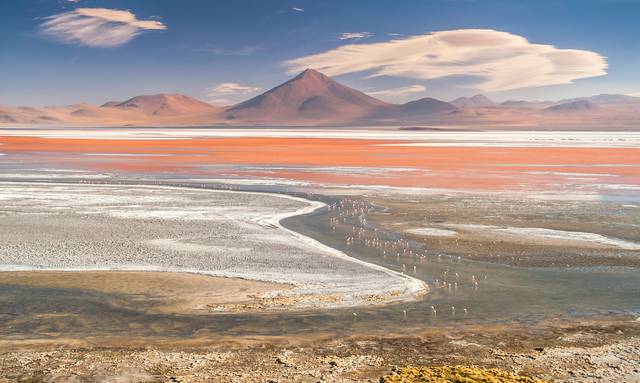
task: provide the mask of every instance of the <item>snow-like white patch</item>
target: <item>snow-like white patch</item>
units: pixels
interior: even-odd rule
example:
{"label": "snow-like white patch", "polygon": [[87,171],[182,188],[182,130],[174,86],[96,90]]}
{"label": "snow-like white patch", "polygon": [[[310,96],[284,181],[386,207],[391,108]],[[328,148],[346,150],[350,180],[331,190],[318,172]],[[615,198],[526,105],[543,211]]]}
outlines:
{"label": "snow-like white patch", "polygon": [[597,131],[581,132],[559,131],[500,131],[478,132],[444,131],[414,131],[394,130],[390,128],[382,129],[377,127],[317,129],[273,128],[269,129],[185,128],[176,129],[168,128],[126,128],[93,130],[80,128],[58,129],[26,129],[15,127],[5,127],[0,134],[4,136],[26,136],[64,138],[107,139],[142,139],[149,140],[202,138],[211,137],[231,138],[248,137],[283,138],[324,138],[414,141],[407,143],[390,144],[401,146],[471,146],[494,147],[508,146],[513,147],[640,147],[640,132],[609,132]]}
{"label": "snow-like white patch", "polygon": [[447,224],[444,226],[466,230],[496,230],[502,228],[499,226],[488,225],[478,224]]}
{"label": "snow-like white patch", "polygon": [[417,228],[415,229],[411,229],[405,230],[406,233],[424,236],[435,236],[440,237],[453,236],[457,234],[457,232],[452,230],[441,229],[435,228]]}
{"label": "snow-like white patch", "polygon": [[[305,186],[314,185],[313,183],[279,178],[261,177],[253,179],[241,178],[190,178],[187,180],[191,182],[216,183],[243,185],[249,186],[256,185],[254,186],[271,185],[294,186]],[[178,182],[185,180],[183,179],[167,179]]]}
{"label": "snow-like white patch", "polygon": [[57,179],[72,178],[95,179],[101,179],[110,178],[110,176],[106,174],[93,172],[85,170],[73,169],[38,168],[37,169],[29,168],[21,168],[17,174],[18,169],[12,169],[0,170],[0,178],[27,179]]}
{"label": "snow-like white patch", "polygon": [[169,181],[180,182],[184,181],[199,182],[209,182],[239,185],[267,185],[293,187],[312,187],[316,189],[322,189],[325,194],[357,195],[375,193],[380,195],[397,194],[416,196],[439,195],[473,195],[502,196],[514,198],[567,201],[601,201],[600,195],[594,192],[585,191],[578,193],[557,192],[551,191],[538,193],[511,191],[506,192],[500,191],[464,190],[456,189],[416,187],[405,187],[374,184],[338,184],[320,183],[268,177],[252,178],[239,178],[227,177],[225,178],[211,178],[165,179]]}
{"label": "snow-like white patch", "polygon": [[640,250],[640,243],[636,243],[615,238],[604,236],[599,234],[584,232],[577,232],[556,230],[541,228],[502,228],[497,230],[512,234],[537,237],[542,238],[565,240],[581,242],[591,242],[600,244],[609,245],[623,249],[630,250]]}
{"label": "snow-like white patch", "polygon": [[504,233],[518,238],[538,240],[543,239],[547,239],[565,241],[586,244],[592,243],[602,245],[610,246],[626,250],[640,250],[640,243],[633,242],[594,233],[569,231],[558,230],[543,228],[504,227],[499,226],[475,224],[448,224],[445,226],[466,230],[491,232],[495,234]]}

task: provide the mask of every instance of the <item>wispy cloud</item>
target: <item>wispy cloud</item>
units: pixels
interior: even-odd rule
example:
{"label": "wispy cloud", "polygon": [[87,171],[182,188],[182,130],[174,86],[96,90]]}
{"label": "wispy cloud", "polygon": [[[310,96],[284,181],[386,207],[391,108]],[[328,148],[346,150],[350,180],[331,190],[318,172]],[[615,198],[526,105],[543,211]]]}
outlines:
{"label": "wispy cloud", "polygon": [[234,48],[226,48],[210,46],[205,46],[203,47],[193,48],[193,51],[209,53],[226,56],[248,56],[265,50],[265,47],[261,46],[249,46]]}
{"label": "wispy cloud", "polygon": [[40,25],[42,33],[64,43],[74,43],[94,47],[116,47],[126,43],[145,30],[162,30],[167,28],[162,22],[155,20],[140,20],[131,12],[127,10],[118,10],[102,8],[78,8],[74,10],[50,16]]}
{"label": "wispy cloud", "polygon": [[218,95],[233,94],[245,94],[257,91],[262,88],[257,87],[242,85],[235,83],[222,83],[214,87],[210,88],[209,92],[214,93]]}
{"label": "wispy cloud", "polygon": [[298,12],[304,12],[304,9],[302,8],[296,7],[292,7],[292,10]]}
{"label": "wispy cloud", "polygon": [[307,68],[313,68],[329,75],[337,75],[369,71],[367,78],[383,76],[393,76],[426,80],[457,76],[470,76],[475,80],[471,87],[487,91],[494,91],[570,83],[578,79],[605,75],[607,67],[606,58],[595,52],[576,49],[560,49],[552,45],[534,44],[523,37],[506,32],[491,30],[468,29],[437,32],[377,43],[344,45],[322,53],[289,60],[284,63],[292,74]]}
{"label": "wispy cloud", "polygon": [[411,86],[400,87],[376,91],[372,91],[366,92],[370,95],[385,97],[400,97],[417,93],[421,93],[427,90],[424,85],[409,85]]}
{"label": "wispy cloud", "polygon": [[240,101],[237,99],[246,96],[261,90],[260,87],[249,86],[236,83],[223,83],[207,89],[206,95],[210,103],[227,105],[237,101]]}
{"label": "wispy cloud", "polygon": [[373,34],[369,32],[344,32],[337,38],[340,40],[359,40],[367,38],[373,36]]}

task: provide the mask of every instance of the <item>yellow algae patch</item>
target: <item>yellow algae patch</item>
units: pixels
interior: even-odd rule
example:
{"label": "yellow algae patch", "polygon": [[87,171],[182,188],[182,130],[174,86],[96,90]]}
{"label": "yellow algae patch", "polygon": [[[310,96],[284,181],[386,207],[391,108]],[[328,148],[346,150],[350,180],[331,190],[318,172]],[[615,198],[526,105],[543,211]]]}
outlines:
{"label": "yellow algae patch", "polygon": [[381,383],[421,383],[425,382],[436,383],[548,383],[538,378],[516,375],[503,370],[493,368],[488,369],[470,366],[444,366],[442,367],[406,367],[380,379]]}

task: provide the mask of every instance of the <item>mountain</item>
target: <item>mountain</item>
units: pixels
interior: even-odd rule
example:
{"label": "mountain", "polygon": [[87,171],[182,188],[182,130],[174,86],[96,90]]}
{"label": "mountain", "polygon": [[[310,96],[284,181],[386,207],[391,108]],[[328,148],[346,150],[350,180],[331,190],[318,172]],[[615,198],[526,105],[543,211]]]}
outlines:
{"label": "mountain", "polygon": [[51,106],[35,108],[23,107],[0,107],[0,123],[9,124],[40,125],[44,124],[90,126],[149,125],[191,125],[210,124],[218,120],[219,109],[206,103],[187,96],[177,94],[140,95],[123,102],[110,101],[100,106],[84,103],[65,106]]}
{"label": "mountain", "polygon": [[375,115],[388,108],[393,108],[393,104],[389,104],[343,85],[313,69],[307,69],[292,79],[249,100],[228,108],[225,112],[225,119],[230,120],[240,120],[252,122],[303,122],[314,121],[320,123],[329,123],[348,122],[363,118],[370,115]]}
{"label": "mountain", "polygon": [[348,87],[313,69],[307,69],[292,79],[256,97],[227,109],[225,115],[228,120],[255,122],[290,123],[306,123],[310,122],[324,124],[353,123],[361,124],[370,123],[385,123],[411,121],[457,112],[459,108],[449,103],[428,97],[403,104],[393,104],[382,101],[354,89]]}
{"label": "mountain", "polygon": [[514,100],[508,100],[499,104],[500,107],[511,108],[530,108],[539,109],[554,105],[556,103],[549,101],[536,101]]}
{"label": "mountain", "polygon": [[562,113],[571,112],[573,113],[576,112],[592,111],[597,108],[595,104],[587,99],[581,99],[579,100],[561,103],[545,108],[544,111],[551,112],[564,112]]}
{"label": "mountain", "polygon": [[53,115],[43,108],[21,107],[10,107],[0,106],[0,124],[30,124],[35,125],[60,122],[59,118]]}
{"label": "mountain", "polygon": [[636,97],[632,96],[617,94],[600,94],[588,98],[592,103],[604,105],[605,104],[640,104],[640,97]]}
{"label": "mountain", "polygon": [[134,97],[123,102],[110,101],[102,105],[103,108],[114,108],[138,111],[146,115],[153,116],[161,116],[192,115],[217,112],[217,108],[209,104],[191,97],[179,94],[158,94],[154,95],[143,95]]}
{"label": "mountain", "polygon": [[446,114],[458,112],[459,110],[456,106],[450,103],[427,97],[415,101],[411,101],[398,106],[398,110],[401,116],[413,117],[418,116],[427,116],[437,114]]}
{"label": "mountain", "polygon": [[460,108],[477,107],[489,107],[497,105],[495,102],[486,96],[481,94],[478,94],[471,97],[460,97],[450,102],[455,106]]}
{"label": "mountain", "polygon": [[499,104],[502,106],[516,106],[514,107],[524,106],[528,105],[530,102],[522,100],[508,100],[501,103]]}
{"label": "mountain", "polygon": [[69,125],[77,124],[98,125],[118,125],[124,122],[129,123],[142,123],[146,117],[139,113],[125,110],[103,108],[95,105],[82,103],[66,106],[52,106],[36,108],[20,107],[13,108],[9,107],[0,107],[0,122],[19,124],[37,125],[46,124]]}
{"label": "mountain", "polygon": [[640,104],[640,97],[637,97],[619,94],[601,94],[588,97],[583,97],[561,100],[557,103],[564,103],[578,101],[588,101],[594,104],[599,105],[609,105],[613,104],[620,105],[636,104]]}

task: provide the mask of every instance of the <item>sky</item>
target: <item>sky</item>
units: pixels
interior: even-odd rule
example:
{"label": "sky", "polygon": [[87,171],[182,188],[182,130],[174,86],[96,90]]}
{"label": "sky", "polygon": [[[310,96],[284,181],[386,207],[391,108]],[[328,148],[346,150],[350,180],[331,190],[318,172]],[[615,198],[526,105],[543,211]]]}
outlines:
{"label": "sky", "polygon": [[495,99],[554,100],[604,93],[640,94],[640,22],[640,0],[416,0],[408,1],[357,0],[203,1],[153,0],[0,0],[0,105],[63,105],[84,102],[99,104],[143,94],[181,93],[220,105],[237,103],[278,85],[307,67],[314,68],[349,86],[390,102],[404,102],[424,97],[446,100],[482,93]]}

